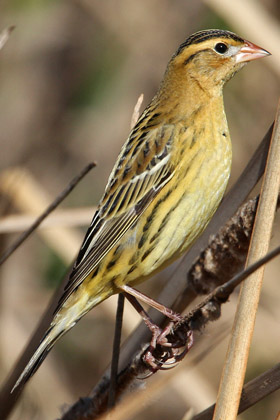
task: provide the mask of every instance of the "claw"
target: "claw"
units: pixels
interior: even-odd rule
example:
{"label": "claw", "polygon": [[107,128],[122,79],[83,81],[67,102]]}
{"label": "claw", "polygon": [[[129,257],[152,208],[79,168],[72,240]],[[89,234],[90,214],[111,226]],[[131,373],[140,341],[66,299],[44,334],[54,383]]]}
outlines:
{"label": "claw", "polygon": [[159,370],[161,370],[165,371],[170,370],[176,367],[176,365],[170,366],[165,366],[165,365],[159,368]]}
{"label": "claw", "polygon": [[[151,372],[144,378],[146,378],[157,372],[159,370],[167,370],[175,367],[185,356],[193,345],[193,333],[191,329],[187,333],[187,337],[178,338],[176,342],[169,342],[166,337],[170,332],[173,326],[171,322],[158,336],[158,330],[153,335],[151,343],[143,357],[143,361],[147,364]],[[159,347],[164,347],[164,352],[162,348],[159,358],[154,357],[154,352],[156,349],[158,346],[157,351],[161,351]],[[184,347],[184,350],[179,353],[179,349]]]}
{"label": "claw", "polygon": [[141,380],[145,380],[152,376],[155,372],[151,371],[146,374],[142,376],[137,376],[137,379]]}

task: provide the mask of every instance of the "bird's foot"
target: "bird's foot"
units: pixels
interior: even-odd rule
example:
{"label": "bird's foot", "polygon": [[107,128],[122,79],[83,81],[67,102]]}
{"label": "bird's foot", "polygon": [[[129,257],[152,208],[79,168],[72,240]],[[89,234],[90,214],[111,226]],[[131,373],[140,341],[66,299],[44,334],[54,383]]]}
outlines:
{"label": "bird's foot", "polygon": [[[161,330],[158,326],[153,333],[152,340],[143,357],[143,360],[150,370],[152,374],[160,370],[167,370],[176,366],[185,356],[193,345],[193,331],[191,330],[187,331],[185,335],[174,334],[176,335],[171,335],[174,326],[174,322],[170,322],[164,330]],[[169,341],[166,336],[170,334],[172,339]]]}
{"label": "bird's foot", "polygon": [[[120,287],[126,297],[142,317],[146,325],[152,333],[152,338],[149,346],[145,352],[143,360],[149,368],[152,374],[159,370],[164,370],[172,368],[180,361],[182,360],[193,344],[193,333],[187,325],[185,325],[185,320],[183,316],[166,307],[127,285]],[[164,329],[161,328],[153,322],[149,315],[140,304],[136,298],[139,298],[143,301],[161,312],[171,320]],[[179,324],[186,327],[174,332],[173,330],[175,325]],[[149,374],[143,379],[151,375]]]}

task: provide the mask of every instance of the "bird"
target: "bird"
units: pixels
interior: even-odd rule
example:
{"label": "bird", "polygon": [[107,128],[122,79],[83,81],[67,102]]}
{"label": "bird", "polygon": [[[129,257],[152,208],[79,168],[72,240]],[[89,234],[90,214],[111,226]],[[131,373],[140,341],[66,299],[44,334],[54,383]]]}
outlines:
{"label": "bird", "polygon": [[180,316],[139,292],[134,286],[146,280],[181,256],[203,231],[215,212],[224,194],[231,171],[232,147],[223,102],[223,85],[249,61],[268,56],[269,52],[231,32],[219,29],[210,29],[196,32],[187,38],[171,57],[157,92],[138,120],[121,149],[120,153],[110,175],[102,197],[88,229],[70,276],[49,327],[35,352],[19,377],[13,389],[26,383],[39,367],[57,340],[69,330],[91,309],[114,294],[123,293],[132,302],[136,298],[148,303],[165,313],[173,320],[181,320]]}

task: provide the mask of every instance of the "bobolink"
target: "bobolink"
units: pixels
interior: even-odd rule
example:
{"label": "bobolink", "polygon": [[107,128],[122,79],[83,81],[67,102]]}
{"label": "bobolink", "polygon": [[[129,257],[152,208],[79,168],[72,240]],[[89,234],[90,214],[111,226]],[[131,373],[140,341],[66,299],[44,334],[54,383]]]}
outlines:
{"label": "bobolink", "polygon": [[74,326],[79,319],[95,306],[113,294],[122,292],[136,294],[132,286],[147,279],[182,255],[204,229],[213,215],[222,198],[229,178],[231,165],[231,143],[224,109],[222,91],[223,86],[246,62],[269,55],[268,52],[230,32],[222,30],[205,30],[193,34],[182,43],[171,59],[157,93],[140,117],[124,145],[110,176],[103,196],[86,235],[69,280],[49,328],[39,346],[16,383],[15,387],[24,382],[34,373],[58,338]]}

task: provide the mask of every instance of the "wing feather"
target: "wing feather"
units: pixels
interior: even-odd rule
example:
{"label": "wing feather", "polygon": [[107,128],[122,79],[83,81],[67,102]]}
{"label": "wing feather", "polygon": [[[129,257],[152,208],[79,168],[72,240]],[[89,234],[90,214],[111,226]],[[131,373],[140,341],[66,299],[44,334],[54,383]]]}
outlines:
{"label": "wing feather", "polygon": [[[173,176],[173,168],[170,162],[170,150],[174,132],[174,126],[166,125],[147,131],[145,136],[143,130],[139,130],[136,139],[134,130],[123,147],[107,184],[105,192],[86,235],[74,267],[57,308],[56,313],[70,295],[97,266],[106,255],[137,220],[162,188]],[[135,148],[131,147],[131,136],[134,136]],[[137,153],[134,152],[137,147]]]}

